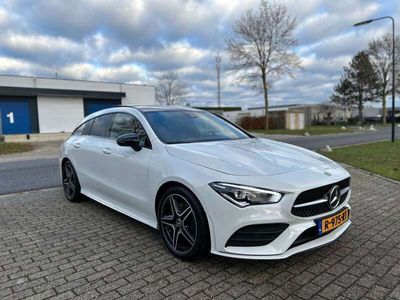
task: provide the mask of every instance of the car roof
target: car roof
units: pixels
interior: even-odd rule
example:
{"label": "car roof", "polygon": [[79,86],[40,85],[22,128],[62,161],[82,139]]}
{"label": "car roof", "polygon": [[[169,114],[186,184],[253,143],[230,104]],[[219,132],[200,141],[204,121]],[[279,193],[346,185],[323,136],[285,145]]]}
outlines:
{"label": "car roof", "polygon": [[177,111],[181,110],[196,111],[201,111],[198,109],[196,109],[184,106],[177,106],[159,105],[137,105],[133,106],[128,106],[134,108],[142,112],[146,112],[165,111]]}
{"label": "car roof", "polygon": [[102,115],[112,113],[116,113],[120,112],[129,111],[129,109],[134,109],[142,113],[148,112],[167,111],[201,111],[203,110],[182,106],[152,105],[131,105],[133,106],[125,105],[120,105],[101,110],[91,114],[85,117],[78,125],[78,127],[89,120]]}

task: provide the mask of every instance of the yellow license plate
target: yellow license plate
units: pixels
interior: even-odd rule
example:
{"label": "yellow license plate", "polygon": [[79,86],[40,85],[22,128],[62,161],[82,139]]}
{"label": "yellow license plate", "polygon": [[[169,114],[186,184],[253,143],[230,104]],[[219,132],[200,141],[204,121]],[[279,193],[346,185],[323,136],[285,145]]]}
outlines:
{"label": "yellow license plate", "polygon": [[340,226],[346,222],[349,218],[349,209],[347,208],[345,209],[339,213],[333,216],[328,217],[323,219],[317,220],[318,234],[323,234],[332,230]]}

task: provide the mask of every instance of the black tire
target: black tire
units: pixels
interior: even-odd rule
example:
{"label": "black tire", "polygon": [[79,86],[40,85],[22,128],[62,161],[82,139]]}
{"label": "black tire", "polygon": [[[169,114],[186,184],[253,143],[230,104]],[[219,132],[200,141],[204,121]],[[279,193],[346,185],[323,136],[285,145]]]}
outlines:
{"label": "black tire", "polygon": [[204,257],[209,253],[210,247],[210,237],[207,219],[206,215],[198,199],[188,190],[184,187],[176,186],[167,189],[162,197],[158,207],[158,219],[161,235],[167,247],[173,255],[183,260],[192,261]]}
{"label": "black tire", "polygon": [[62,180],[64,192],[65,197],[70,201],[72,202],[76,202],[81,201],[82,197],[81,196],[81,187],[75,170],[71,162],[70,161],[66,161],[63,165],[62,170]]}

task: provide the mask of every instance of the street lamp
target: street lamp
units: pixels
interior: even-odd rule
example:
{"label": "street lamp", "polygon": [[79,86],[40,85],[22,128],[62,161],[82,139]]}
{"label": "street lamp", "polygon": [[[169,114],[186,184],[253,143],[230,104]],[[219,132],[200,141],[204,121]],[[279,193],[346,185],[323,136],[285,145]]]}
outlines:
{"label": "street lamp", "polygon": [[220,85],[220,76],[221,62],[221,58],[218,52],[217,55],[215,59],[216,64],[217,76],[217,90],[218,108],[222,107],[221,106],[221,102]]}
{"label": "street lamp", "polygon": [[391,19],[392,23],[392,76],[392,117],[391,115],[392,130],[391,141],[394,142],[395,140],[395,24],[394,19],[390,16],[384,16],[386,17],[374,18],[376,19],[371,19],[356,23],[352,26],[359,26],[368,24],[372,22],[384,19]]}

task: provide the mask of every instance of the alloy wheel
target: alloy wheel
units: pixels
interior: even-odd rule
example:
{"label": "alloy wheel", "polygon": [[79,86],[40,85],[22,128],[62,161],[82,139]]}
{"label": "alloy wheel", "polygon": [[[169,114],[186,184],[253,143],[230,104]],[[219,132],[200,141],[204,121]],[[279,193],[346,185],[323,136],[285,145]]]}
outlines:
{"label": "alloy wheel", "polygon": [[180,254],[184,254],[190,251],[193,247],[196,241],[197,235],[197,221],[192,207],[188,201],[182,196],[178,194],[172,194],[167,196],[162,205],[160,215],[161,230],[169,246],[175,251]]}
{"label": "alloy wheel", "polygon": [[68,199],[72,199],[74,196],[76,189],[76,181],[74,171],[71,165],[70,164],[66,164],[64,168],[64,176],[63,181],[64,191]]}

